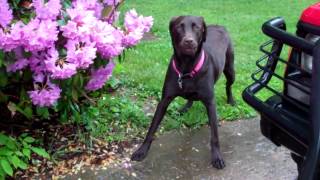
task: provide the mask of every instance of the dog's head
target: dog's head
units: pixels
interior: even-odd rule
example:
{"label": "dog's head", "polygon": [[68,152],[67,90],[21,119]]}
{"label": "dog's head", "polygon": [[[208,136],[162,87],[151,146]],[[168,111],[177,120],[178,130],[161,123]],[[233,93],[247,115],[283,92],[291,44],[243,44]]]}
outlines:
{"label": "dog's head", "polygon": [[199,52],[200,48],[202,47],[202,43],[205,42],[206,36],[206,25],[204,21],[203,17],[191,16],[180,16],[176,17],[173,17],[170,22],[169,27],[172,43],[176,53],[180,55],[187,56],[195,56],[196,53]]}

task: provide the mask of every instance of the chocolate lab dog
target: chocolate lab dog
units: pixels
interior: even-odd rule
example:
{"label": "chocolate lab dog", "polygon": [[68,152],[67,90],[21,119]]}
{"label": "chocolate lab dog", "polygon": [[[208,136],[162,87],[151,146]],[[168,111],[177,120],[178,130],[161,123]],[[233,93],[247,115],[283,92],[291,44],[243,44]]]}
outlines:
{"label": "chocolate lab dog", "polygon": [[206,108],[211,130],[211,152],[212,158],[211,162],[214,167],[221,169],[226,167],[220,150],[217,126],[217,120],[216,107],[214,93],[214,85],[223,71],[226,78],[226,86],[227,102],[232,105],[235,103],[233,97],[231,87],[235,79],[234,62],[234,56],[233,47],[229,36],[224,27],[216,25],[206,26],[203,17],[187,16],[173,17],[169,26],[172,43],[174,50],[166,75],[162,93],[162,98],[158,105],[153,119],[145,140],[138,150],[134,152],[131,158],[133,160],[139,161],[145,158],[150,147],[155,133],[170,103],[175,97],[180,96],[188,100],[187,104],[182,109],[183,112],[192,106],[193,101],[200,100]]}

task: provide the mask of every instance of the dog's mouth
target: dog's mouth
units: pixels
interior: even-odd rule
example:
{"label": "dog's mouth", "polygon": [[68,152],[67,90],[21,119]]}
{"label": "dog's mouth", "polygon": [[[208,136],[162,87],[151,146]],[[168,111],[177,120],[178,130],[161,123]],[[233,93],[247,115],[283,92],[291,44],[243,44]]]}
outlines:
{"label": "dog's mouth", "polygon": [[183,53],[187,55],[194,55],[197,49],[196,47],[190,46],[186,46],[188,47],[183,47]]}

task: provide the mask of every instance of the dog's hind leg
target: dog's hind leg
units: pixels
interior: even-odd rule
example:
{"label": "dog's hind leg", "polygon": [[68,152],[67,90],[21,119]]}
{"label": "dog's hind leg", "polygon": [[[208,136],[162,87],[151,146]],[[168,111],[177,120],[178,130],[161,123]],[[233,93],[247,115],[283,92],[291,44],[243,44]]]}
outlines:
{"label": "dog's hind leg", "polygon": [[227,50],[226,55],[226,61],[225,66],[223,71],[226,78],[226,87],[227,103],[233,105],[235,105],[235,103],[232,92],[232,84],[234,83],[235,79],[234,61],[234,53],[233,48],[231,43],[230,43]]}
{"label": "dog's hind leg", "polygon": [[186,104],[180,109],[177,111],[181,114],[184,114],[185,113],[192,107],[193,103],[193,101],[192,100],[188,100]]}
{"label": "dog's hind leg", "polygon": [[154,135],[157,129],[161,122],[166,111],[168,106],[174,98],[175,97],[166,97],[162,98],[158,105],[156,109],[156,111],[149,129],[145,139],[143,143],[139,148],[139,149],[134,152],[131,157],[131,160],[138,161],[139,161],[143,160],[146,156],[153,140]]}

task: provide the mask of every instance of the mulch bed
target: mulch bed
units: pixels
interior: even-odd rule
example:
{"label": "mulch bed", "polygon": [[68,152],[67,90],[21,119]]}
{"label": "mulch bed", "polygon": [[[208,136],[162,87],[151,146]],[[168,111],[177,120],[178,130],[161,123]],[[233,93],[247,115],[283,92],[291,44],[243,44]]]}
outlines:
{"label": "mulch bed", "polygon": [[[45,159],[35,154],[32,154],[32,160],[31,164],[27,170],[18,170],[12,179],[59,179],[69,175],[73,175],[82,172],[86,169],[99,169],[107,167],[113,164],[129,164],[122,161],[129,161],[129,158],[124,158],[128,153],[132,151],[132,147],[139,142],[134,140],[130,141],[126,141],[109,143],[103,140],[91,137],[85,132],[84,127],[80,127],[75,125],[66,124],[66,125],[47,123],[45,122],[40,125],[33,125],[35,129],[21,128],[22,132],[28,132],[32,137],[43,139],[45,147],[44,147],[51,155],[51,160]],[[15,127],[15,132],[17,132]]]}

